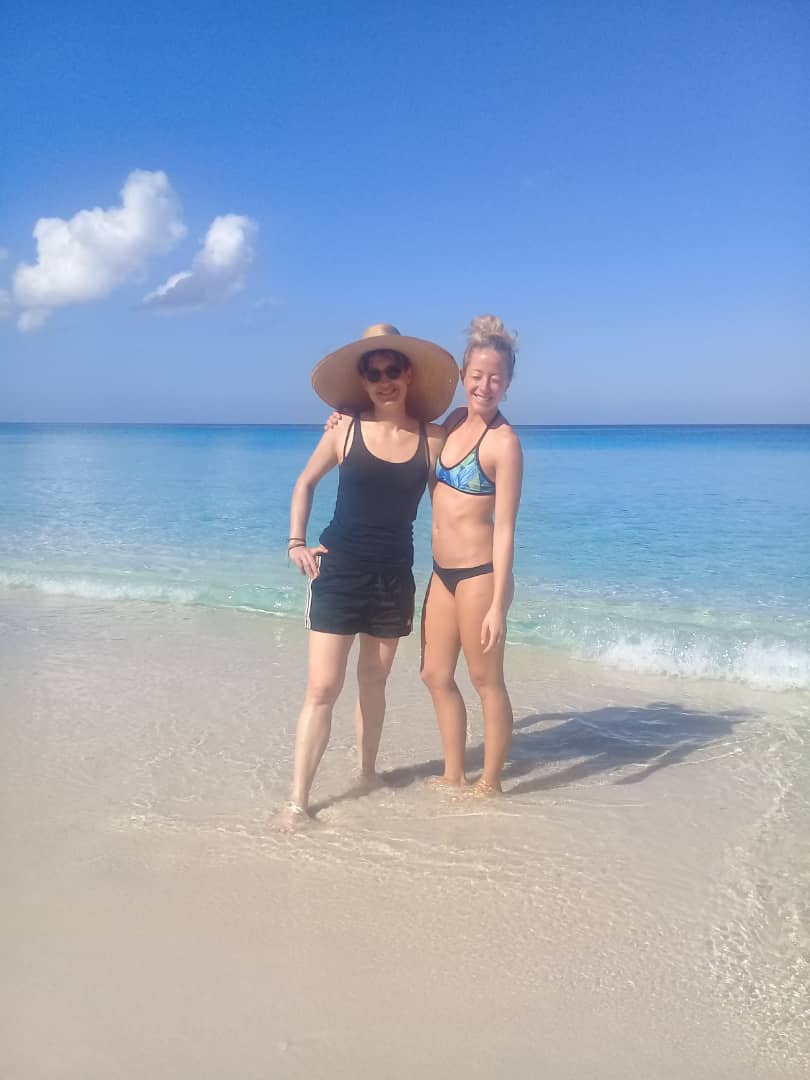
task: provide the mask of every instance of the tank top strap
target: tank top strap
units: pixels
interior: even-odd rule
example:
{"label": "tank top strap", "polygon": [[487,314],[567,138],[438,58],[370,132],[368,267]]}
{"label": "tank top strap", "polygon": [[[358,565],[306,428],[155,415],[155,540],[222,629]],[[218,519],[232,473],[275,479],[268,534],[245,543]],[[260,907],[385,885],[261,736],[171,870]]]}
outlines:
{"label": "tank top strap", "polygon": [[356,427],[359,432],[360,428],[359,419],[357,414],[353,414],[349,425],[348,425],[344,441],[342,460],[345,461],[346,458],[348,442],[353,429]]}
{"label": "tank top strap", "polygon": [[425,459],[427,468],[429,474],[430,468],[430,450],[427,435],[427,430],[425,422],[421,421],[420,424],[420,447],[424,448]]}
{"label": "tank top strap", "polygon": [[[359,414],[354,414],[347,430],[343,450],[343,460],[346,460],[349,437],[354,427],[355,435],[349,454],[356,448],[361,455],[372,456],[365,442],[362,431],[362,423]],[[427,436],[427,424],[420,420],[419,429],[419,440],[414,457],[419,454],[420,450],[424,452],[425,460],[429,472],[430,469],[430,451]]]}

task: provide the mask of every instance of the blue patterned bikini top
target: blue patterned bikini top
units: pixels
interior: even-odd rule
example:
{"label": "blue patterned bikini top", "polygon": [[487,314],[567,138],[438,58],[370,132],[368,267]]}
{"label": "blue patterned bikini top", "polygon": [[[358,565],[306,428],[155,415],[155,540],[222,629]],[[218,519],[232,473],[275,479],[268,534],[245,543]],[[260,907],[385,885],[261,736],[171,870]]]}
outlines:
{"label": "blue patterned bikini top", "polygon": [[[496,413],[495,417],[488,423],[474,447],[457,463],[450,467],[443,465],[440,454],[436,464],[435,474],[437,481],[443,483],[460,492],[473,495],[493,495],[495,491],[495,484],[485,473],[480,463],[479,448],[488,430],[500,414]],[[451,431],[465,421],[465,415]]]}

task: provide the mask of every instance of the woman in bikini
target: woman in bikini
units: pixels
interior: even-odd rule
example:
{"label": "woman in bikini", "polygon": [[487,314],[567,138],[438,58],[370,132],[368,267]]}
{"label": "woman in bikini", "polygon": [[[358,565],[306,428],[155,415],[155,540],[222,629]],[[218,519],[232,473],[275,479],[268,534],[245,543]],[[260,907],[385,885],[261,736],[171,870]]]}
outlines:
{"label": "woman in bikini", "polygon": [[[309,633],[307,689],[297,724],[291,797],[271,823],[276,831],[292,831],[309,820],[309,792],[330,736],[332,710],[344,682],[348,656],[355,637],[359,636],[357,726],[360,779],[369,786],[376,778],[375,766],[385,712],[385,687],[400,637],[411,633],[414,605],[412,526],[420,499],[435,467],[444,432],[430,421],[449,407],[459,375],[451,354],[430,342],[403,336],[389,324],[370,327],[359,340],[332,353],[313,369],[312,386],[325,402],[347,413],[324,434],[294,488],[290,517],[289,558],[309,580],[306,623]],[[324,475],[337,465],[340,474],[334,517],[314,547],[307,544],[306,531],[315,488]]]}
{"label": "woman in bikini", "polygon": [[493,315],[472,319],[460,377],[467,395],[467,407],[453,411],[444,423],[447,436],[436,466],[432,508],[433,571],[424,604],[422,628],[423,642],[422,678],[431,693],[443,744],[445,767],[439,783],[452,786],[466,786],[465,757],[467,726],[466,707],[454,677],[459,655],[463,650],[472,684],[480,697],[484,723],[484,769],[471,793],[490,796],[501,792],[500,778],[511,741],[513,717],[503,672],[507,612],[513,597],[514,531],[522,484],[522,451],[518,437],[499,410],[514,373],[516,340]]}

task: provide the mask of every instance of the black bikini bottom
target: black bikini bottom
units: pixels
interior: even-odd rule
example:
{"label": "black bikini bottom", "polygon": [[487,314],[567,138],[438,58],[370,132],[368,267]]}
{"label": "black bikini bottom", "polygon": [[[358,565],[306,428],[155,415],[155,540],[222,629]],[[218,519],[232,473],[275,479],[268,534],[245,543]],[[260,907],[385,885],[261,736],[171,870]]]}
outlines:
{"label": "black bikini bottom", "polygon": [[455,594],[456,588],[461,581],[493,572],[493,563],[490,562],[473,567],[459,568],[442,568],[434,560],[433,567],[434,572],[451,594]]}

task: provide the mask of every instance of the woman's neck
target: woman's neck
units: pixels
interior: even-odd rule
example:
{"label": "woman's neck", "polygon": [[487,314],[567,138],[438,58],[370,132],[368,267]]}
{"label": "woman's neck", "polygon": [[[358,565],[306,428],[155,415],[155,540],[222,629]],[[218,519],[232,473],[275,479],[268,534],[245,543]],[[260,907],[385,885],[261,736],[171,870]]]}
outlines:
{"label": "woman's neck", "polygon": [[370,419],[380,424],[394,428],[410,427],[413,423],[412,419],[404,408],[380,408],[374,407],[366,418]]}
{"label": "woman's neck", "polygon": [[499,411],[498,405],[492,410],[485,413],[477,410],[473,411],[468,404],[466,422],[472,424],[479,422],[484,426],[489,426],[495,419],[498,415]]}

